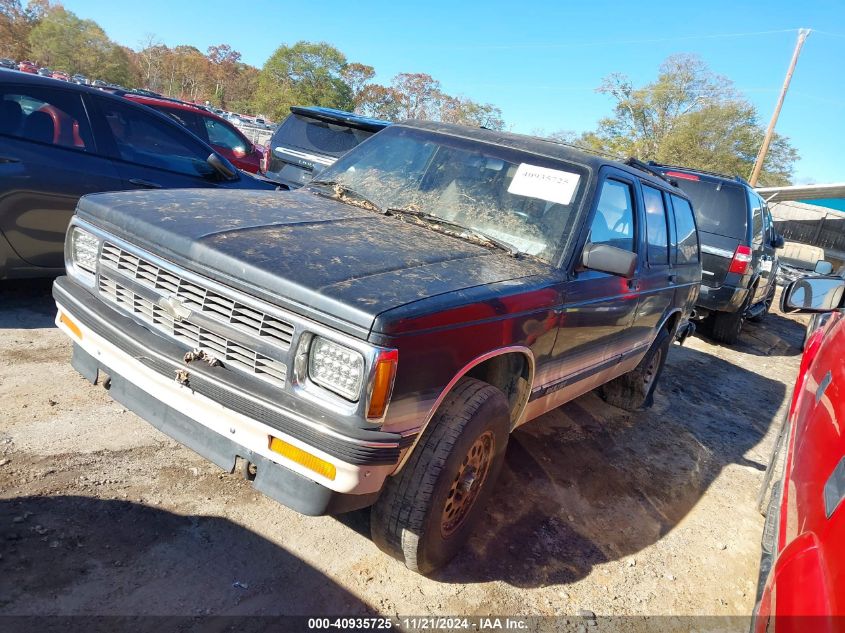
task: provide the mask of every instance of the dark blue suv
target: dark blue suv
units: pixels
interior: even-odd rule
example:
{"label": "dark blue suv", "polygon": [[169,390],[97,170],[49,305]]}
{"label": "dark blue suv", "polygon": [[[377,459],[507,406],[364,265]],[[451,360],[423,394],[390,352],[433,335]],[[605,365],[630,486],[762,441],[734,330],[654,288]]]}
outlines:
{"label": "dark blue suv", "polygon": [[64,270],[63,245],[67,226],[80,196],[95,192],[136,189],[179,188],[227,188],[272,189],[276,186],[243,174],[205,143],[168,117],[148,108],[88,87],[22,73],[2,72],[0,76],[0,278],[55,276]]}

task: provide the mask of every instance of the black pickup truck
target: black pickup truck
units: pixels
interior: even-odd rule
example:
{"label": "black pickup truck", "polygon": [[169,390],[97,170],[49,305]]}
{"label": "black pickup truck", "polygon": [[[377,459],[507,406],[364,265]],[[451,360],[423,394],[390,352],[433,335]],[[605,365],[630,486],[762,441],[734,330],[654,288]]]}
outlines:
{"label": "black pickup truck", "polygon": [[687,333],[701,278],[698,238],[692,208],[682,192],[641,164],[623,165],[536,138],[443,124],[413,122],[389,127],[348,153],[306,187],[289,192],[183,190],[89,195],[81,199],[66,242],[67,275],[54,282],[57,323],[74,342],[73,365],[90,381],[107,385],[112,396],[155,426],[227,470],[242,469],[257,489],[304,514],[337,513],[370,506],[374,541],[410,568],[426,574],[449,560],[467,538],[492,493],[511,430],[596,387],[608,402],[633,410],[648,406],[673,340]]}

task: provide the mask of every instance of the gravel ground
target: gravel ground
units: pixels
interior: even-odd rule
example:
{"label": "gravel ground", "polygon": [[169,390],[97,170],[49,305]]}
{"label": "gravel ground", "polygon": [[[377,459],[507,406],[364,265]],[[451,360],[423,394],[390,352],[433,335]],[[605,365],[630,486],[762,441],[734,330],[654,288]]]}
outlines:
{"label": "gravel ground", "polygon": [[651,411],[632,414],[611,407],[590,393],[515,432],[492,508],[462,555],[432,579],[421,578],[378,551],[369,538],[365,511],[336,518],[305,518],[256,493],[249,483],[216,468],[111,401],[104,389],[90,385],[70,367],[70,342],[52,324],[54,309],[47,282],[0,284],[0,615],[17,614],[199,614],[572,615],[585,608],[601,615],[749,615],[754,604],[762,520],[754,501],[798,366],[803,322],[773,313],[763,325],[748,325],[739,344],[729,349],[698,335],[672,350]]}

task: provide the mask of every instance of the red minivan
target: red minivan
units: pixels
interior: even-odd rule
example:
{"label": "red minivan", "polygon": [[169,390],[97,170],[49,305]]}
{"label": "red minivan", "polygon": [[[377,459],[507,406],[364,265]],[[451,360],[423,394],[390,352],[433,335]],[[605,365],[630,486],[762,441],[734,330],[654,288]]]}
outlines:
{"label": "red minivan", "polygon": [[780,309],[785,313],[832,313],[831,318],[807,339],[787,419],[784,470],[782,481],[774,486],[764,533],[761,566],[761,597],[755,610],[753,632],[845,631],[845,351],[845,320],[842,315],[845,281],[840,277],[805,277],[790,284],[783,292]]}
{"label": "red minivan", "polygon": [[254,174],[258,173],[263,152],[262,148],[256,146],[241,132],[229,122],[206,110],[184,102],[125,92],[120,95],[129,100],[148,106],[172,117],[222,154],[241,170]]}

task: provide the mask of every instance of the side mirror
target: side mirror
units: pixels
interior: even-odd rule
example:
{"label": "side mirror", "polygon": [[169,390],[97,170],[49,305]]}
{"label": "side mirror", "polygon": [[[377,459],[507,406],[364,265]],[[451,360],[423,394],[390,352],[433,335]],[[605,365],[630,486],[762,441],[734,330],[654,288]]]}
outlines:
{"label": "side mirror", "polygon": [[597,244],[587,243],[582,255],[582,265],[586,268],[619,276],[629,279],[634,276],[637,265],[637,254],[630,251],[604,244]]}
{"label": "side mirror", "polygon": [[780,249],[784,248],[785,241],[782,235],[776,234],[772,241],[772,247],[776,249]]}
{"label": "side mirror", "polygon": [[230,163],[215,153],[211,153],[207,159],[207,163],[218,173],[227,180],[235,180],[237,173]]}
{"label": "side mirror", "polygon": [[833,271],[833,266],[831,262],[824,260],[818,260],[814,268],[814,272],[820,275],[824,276],[831,275]]}
{"label": "side mirror", "polygon": [[841,307],[843,302],[843,294],[845,294],[845,280],[839,277],[804,277],[789,284],[782,294],[781,301],[781,312],[786,313],[820,313],[833,311]]}

